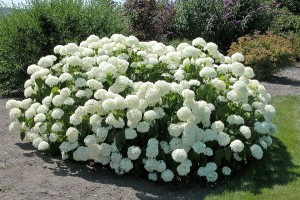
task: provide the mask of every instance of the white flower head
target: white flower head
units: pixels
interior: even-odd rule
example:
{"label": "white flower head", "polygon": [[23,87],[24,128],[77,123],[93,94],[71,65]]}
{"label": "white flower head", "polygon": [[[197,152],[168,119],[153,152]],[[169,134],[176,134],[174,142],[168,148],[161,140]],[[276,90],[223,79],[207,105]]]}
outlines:
{"label": "white flower head", "polygon": [[168,182],[172,181],[174,177],[174,173],[170,170],[168,169],[166,170],[161,173],[161,177],[163,181]]}
{"label": "white flower head", "polygon": [[206,67],[202,68],[199,74],[201,77],[208,78],[215,78],[217,75],[217,73],[213,68],[209,67]]}
{"label": "white flower head", "polygon": [[137,131],[139,131],[137,132],[144,133],[148,132],[150,128],[150,124],[148,122],[144,121],[143,121],[139,123],[138,122]]}
{"label": "white flower head", "polygon": [[180,162],[180,163],[186,160],[187,158],[187,154],[185,150],[183,149],[177,149],[173,151],[171,155],[172,155],[173,160],[176,162]]}
{"label": "white flower head", "polygon": [[226,166],[225,166],[223,167],[222,168],[222,173],[227,176],[231,174],[231,172],[232,172],[230,168]]}
{"label": "white flower head", "polygon": [[73,159],[76,161],[87,161],[89,157],[88,151],[88,147],[85,147],[81,146],[77,148],[76,151],[73,152]]}
{"label": "white flower head", "polygon": [[244,144],[239,140],[235,140],[231,142],[230,147],[233,152],[239,153],[243,151],[244,149]]}
{"label": "white flower head", "polygon": [[239,129],[242,134],[246,139],[250,139],[251,135],[251,131],[249,127],[245,126],[241,126],[240,129]]}
{"label": "white flower head", "polygon": [[141,153],[141,151],[140,147],[136,146],[130,146],[128,149],[127,154],[128,158],[132,159],[130,160],[134,160],[138,159]]}
{"label": "white flower head", "polygon": [[70,127],[70,129],[69,127],[66,133],[67,138],[69,142],[74,143],[78,140],[79,131],[75,128],[74,127]]}
{"label": "white flower head", "polygon": [[224,125],[222,121],[214,121],[216,122],[212,123],[211,127],[212,131],[214,131],[216,133],[222,132],[224,128]]}
{"label": "white flower head", "polygon": [[58,108],[57,108],[53,110],[51,114],[51,117],[54,119],[61,119],[64,114],[64,111],[62,109]]}
{"label": "white flower head", "polygon": [[206,42],[203,38],[197,37],[199,38],[197,38],[192,41],[192,45],[195,46],[205,47],[207,43]]}
{"label": "white flower head", "polygon": [[39,151],[44,151],[50,148],[50,146],[48,142],[44,141],[43,141],[39,143],[38,148]]}
{"label": "white flower head", "polygon": [[128,139],[128,140],[133,139],[137,137],[137,133],[134,129],[128,128],[126,129],[125,130],[125,138]]}
{"label": "white flower head", "polygon": [[232,62],[244,62],[244,56],[240,53],[236,52],[238,53],[234,53],[231,57]]}
{"label": "white flower head", "polygon": [[253,156],[255,158],[259,160],[260,159],[263,157],[263,151],[261,147],[259,145],[255,144],[251,146],[250,149]]}
{"label": "white flower head", "polygon": [[194,116],[193,115],[192,111],[187,107],[181,107],[177,112],[177,116],[179,119],[180,120],[185,122],[186,121],[193,119]]}

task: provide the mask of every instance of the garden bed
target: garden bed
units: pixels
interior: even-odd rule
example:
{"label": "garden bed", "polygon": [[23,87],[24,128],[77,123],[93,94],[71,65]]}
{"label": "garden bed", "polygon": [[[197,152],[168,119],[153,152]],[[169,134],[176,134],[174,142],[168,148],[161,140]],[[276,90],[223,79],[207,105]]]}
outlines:
{"label": "garden bed", "polygon": [[[143,179],[138,179],[126,176],[118,176],[111,170],[107,169],[103,169],[98,165],[76,163],[71,161],[63,161],[58,157],[53,158],[49,156],[37,152],[31,144],[27,144],[21,143],[18,134],[9,133],[8,128],[10,121],[8,118],[8,111],[4,108],[8,99],[0,99],[0,143],[1,147],[0,158],[0,199],[56,199],[167,199],[202,199],[207,195],[213,192],[211,188],[200,187],[194,183],[174,183],[159,185]],[[290,94],[300,96],[300,68],[299,64],[294,67],[285,69],[266,82],[261,82],[273,96]]]}

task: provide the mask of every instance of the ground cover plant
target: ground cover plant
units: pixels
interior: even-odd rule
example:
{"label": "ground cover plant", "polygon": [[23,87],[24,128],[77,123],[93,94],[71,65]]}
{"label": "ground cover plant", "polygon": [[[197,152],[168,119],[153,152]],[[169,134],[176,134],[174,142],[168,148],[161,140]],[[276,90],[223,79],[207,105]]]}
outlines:
{"label": "ground cover plant", "polygon": [[271,134],[276,132],[276,126],[271,122],[275,115],[275,108],[269,104],[271,96],[257,80],[252,79],[254,75],[252,68],[243,66],[244,56],[238,52],[229,57],[222,55],[218,50],[217,45],[199,38],[193,40],[191,45],[182,42],[175,48],[155,41],[141,42],[133,36],[126,37],[116,33],[110,38],[102,38],[92,35],[78,45],[74,43],[54,47],[54,54],[43,57],[35,64],[29,66],[27,72],[31,77],[24,84],[25,99],[21,101],[9,100],[6,105],[12,122],[8,129],[12,131],[19,131],[22,139],[32,143],[38,150],[53,153],[61,153],[63,159],[73,159],[78,162],[92,160],[103,165],[109,165],[117,174],[131,173],[137,175],[146,175],[153,181],[162,180],[167,182],[176,179],[188,179],[198,176],[209,182],[214,182],[220,177],[230,175],[233,170],[244,168],[245,163],[263,158],[264,153],[272,143]]}

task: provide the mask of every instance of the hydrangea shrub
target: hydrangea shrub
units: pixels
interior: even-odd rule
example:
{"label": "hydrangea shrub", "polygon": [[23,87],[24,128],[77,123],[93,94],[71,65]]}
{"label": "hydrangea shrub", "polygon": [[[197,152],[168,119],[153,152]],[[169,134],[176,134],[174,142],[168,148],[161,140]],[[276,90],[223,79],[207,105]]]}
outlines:
{"label": "hydrangea shrub", "polygon": [[32,143],[38,150],[53,153],[61,153],[63,159],[73,159],[77,161],[90,161],[110,166],[118,174],[130,173],[148,176],[151,181],[162,180],[167,182],[176,179],[195,177],[196,174],[209,182],[215,182],[219,177],[227,176],[240,165],[252,159],[262,159],[264,152],[272,142],[271,134],[276,132],[276,126],[271,122],[275,115],[275,108],[269,104],[271,96],[258,81],[253,79],[254,75],[252,68],[243,66],[244,56],[238,52],[229,57],[221,54],[216,44],[204,41],[201,37],[193,40],[192,45],[181,43],[177,48],[153,41],[149,42],[141,42],[133,36],[126,37],[115,33],[109,38],[102,38],[92,35],[78,45],[71,42],[65,46],[59,45],[54,48],[55,55],[49,55],[40,59],[37,64],[30,65],[27,71],[31,78],[25,82],[25,99],[21,101],[9,100],[6,105],[12,122],[9,127],[10,131],[20,132],[21,139]]}

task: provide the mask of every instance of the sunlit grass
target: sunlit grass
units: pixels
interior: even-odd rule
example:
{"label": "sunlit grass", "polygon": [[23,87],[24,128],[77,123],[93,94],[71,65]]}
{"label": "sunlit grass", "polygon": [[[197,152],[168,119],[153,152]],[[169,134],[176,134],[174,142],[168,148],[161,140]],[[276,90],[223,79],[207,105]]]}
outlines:
{"label": "sunlit grass", "polygon": [[274,121],[280,131],[274,138],[272,146],[264,156],[263,160],[251,164],[244,170],[238,174],[236,174],[228,180],[225,180],[223,184],[218,188],[212,191],[204,200],[211,200],[218,199],[225,200],[229,199],[232,200],[236,199],[249,200],[257,199],[272,200],[300,200],[300,117],[300,97],[292,96],[280,96],[273,98],[272,103],[276,109],[278,115]]}

